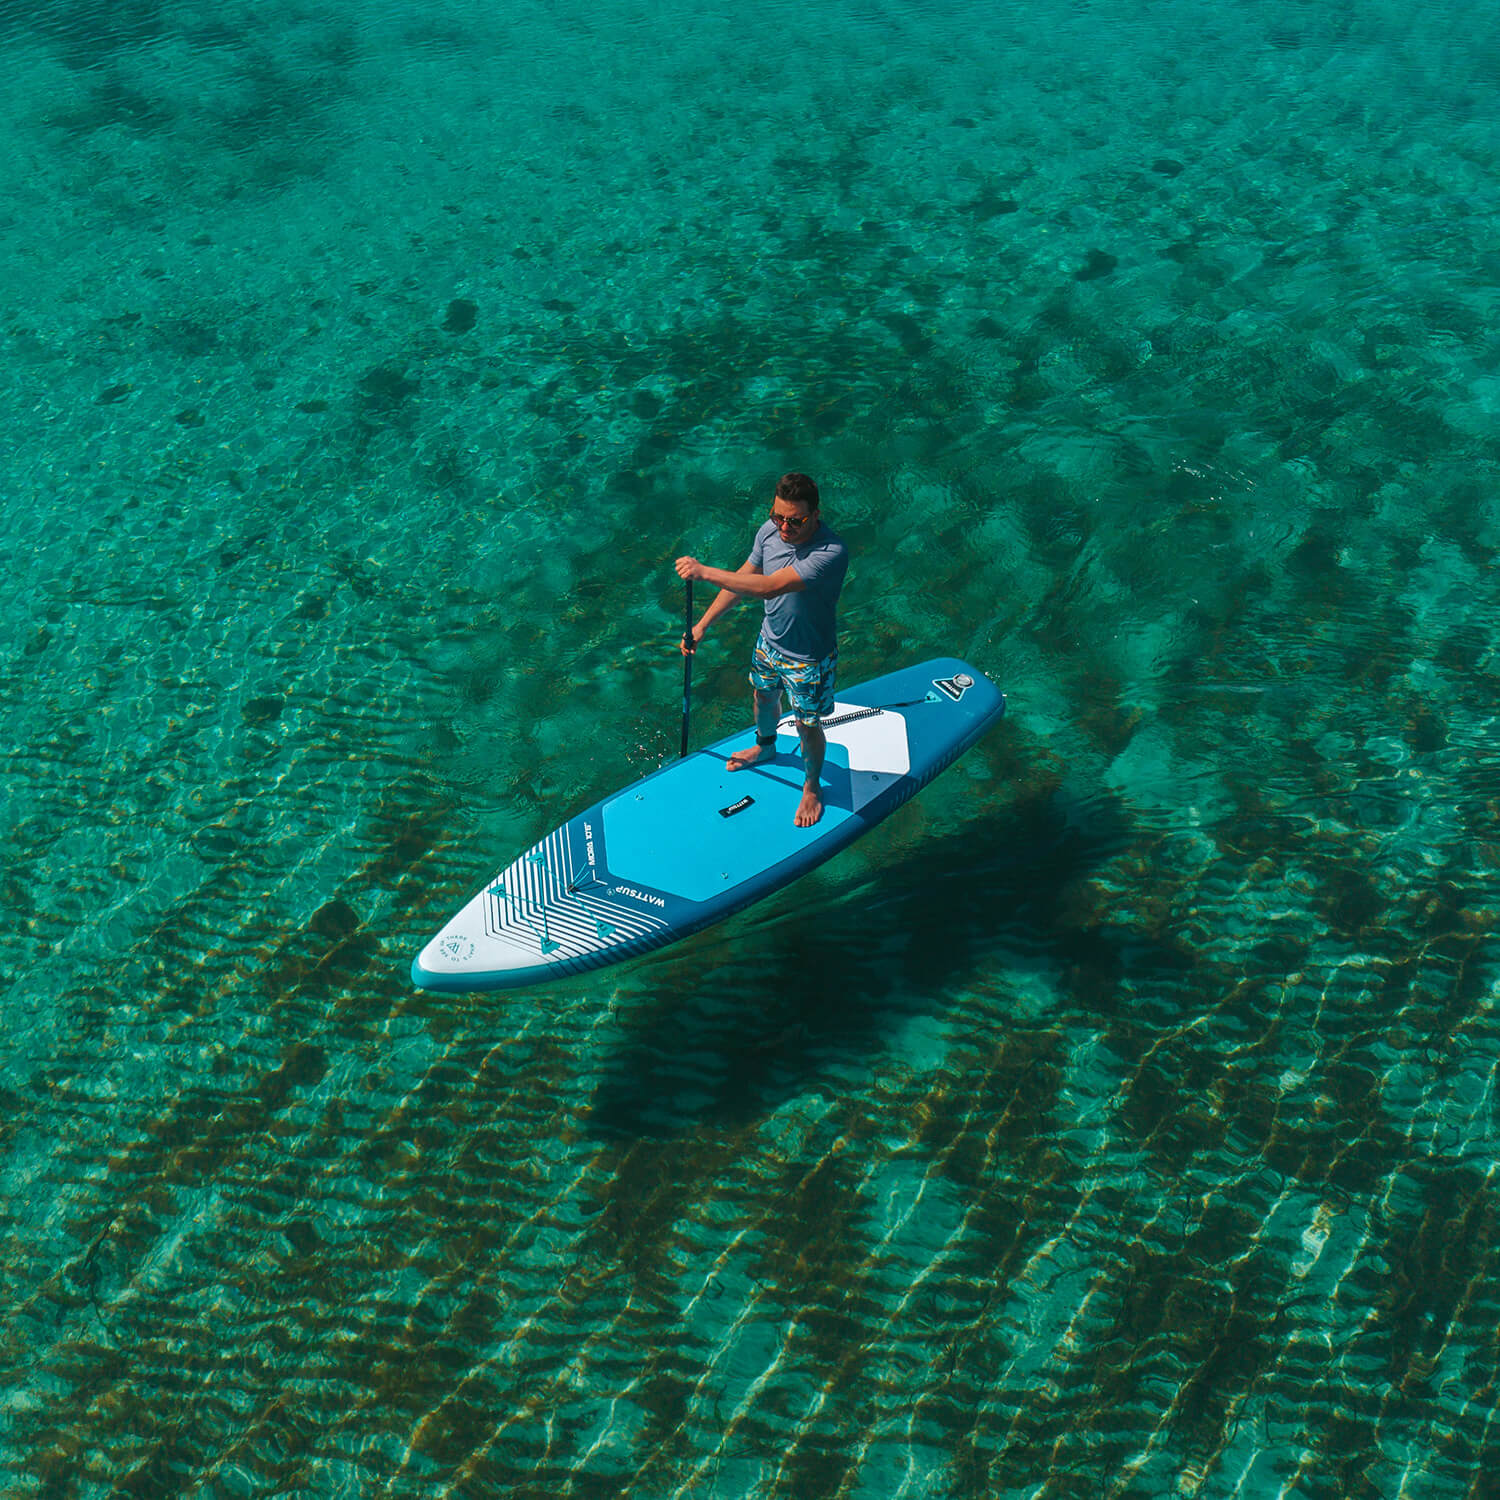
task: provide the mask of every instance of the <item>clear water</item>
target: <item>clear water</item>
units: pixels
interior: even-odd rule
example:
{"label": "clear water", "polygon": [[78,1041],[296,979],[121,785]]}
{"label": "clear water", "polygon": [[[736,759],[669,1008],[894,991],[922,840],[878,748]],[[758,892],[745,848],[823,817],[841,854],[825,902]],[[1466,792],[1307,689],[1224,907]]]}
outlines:
{"label": "clear water", "polygon": [[[1487,6],[1256,0],[1241,4],[475,4],[41,3],[0,7],[6,74],[0,180],[0,522],[10,563],[0,655],[2,1470],[8,1494],[763,1497],[1476,1496],[1493,1493],[1500,1298],[1496,547],[1500,542],[1500,56]],[[855,554],[841,651],[847,680],[946,651],[968,656],[1011,694],[1008,723],[872,837],[774,901],[651,961],[521,996],[439,1000],[408,987],[410,953],[484,877],[571,811],[674,751],[678,551],[735,566],[777,473],[810,470]],[[726,734],[745,717],[746,612],[699,657],[697,734]]]}

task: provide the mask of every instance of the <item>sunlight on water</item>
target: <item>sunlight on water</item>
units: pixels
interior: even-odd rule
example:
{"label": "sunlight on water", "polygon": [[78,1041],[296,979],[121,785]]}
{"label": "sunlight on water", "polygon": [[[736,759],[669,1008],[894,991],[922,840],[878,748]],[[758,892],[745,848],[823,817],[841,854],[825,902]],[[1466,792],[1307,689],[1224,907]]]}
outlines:
{"label": "sunlight on water", "polygon": [[[988,1497],[1481,1494],[1496,1380],[1496,724],[1497,320],[1495,48],[1475,7],[1005,5],[317,9],[51,3],[0,13],[8,67],[0,320],[0,525],[9,544],[0,924],[6,1393],[0,1447],[8,1493]],[[679,551],[737,567],[777,473],[808,469],[854,553],[840,651],[847,682],[939,653],[967,656],[1010,694],[1006,723],[875,833],[794,887],[677,949],[534,993],[439,1000],[408,988],[410,954],[492,872],[574,811],[675,753]],[[745,720],[746,610],[698,658],[694,735],[716,739]]]}

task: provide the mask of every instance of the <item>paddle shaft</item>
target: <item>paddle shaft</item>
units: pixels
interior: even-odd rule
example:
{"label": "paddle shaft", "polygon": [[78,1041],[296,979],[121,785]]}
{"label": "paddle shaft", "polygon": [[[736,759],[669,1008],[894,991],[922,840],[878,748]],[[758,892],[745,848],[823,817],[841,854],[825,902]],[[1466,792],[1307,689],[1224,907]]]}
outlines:
{"label": "paddle shaft", "polygon": [[681,735],[680,758],[685,758],[688,752],[693,654],[696,646],[693,640],[693,582],[688,578],[685,585],[685,626],[684,643],[686,650],[684,658],[683,703]]}

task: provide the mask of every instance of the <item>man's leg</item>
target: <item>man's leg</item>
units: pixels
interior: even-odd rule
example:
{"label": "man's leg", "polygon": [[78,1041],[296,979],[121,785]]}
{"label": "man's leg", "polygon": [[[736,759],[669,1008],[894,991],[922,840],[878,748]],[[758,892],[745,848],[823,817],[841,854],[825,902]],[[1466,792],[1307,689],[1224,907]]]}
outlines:
{"label": "man's leg", "polygon": [[826,750],[826,737],[821,721],[834,712],[837,659],[836,651],[824,660],[799,666],[794,678],[788,680],[788,690],[797,719],[805,770],[804,790],[794,817],[794,824],[799,827],[811,827],[821,819],[824,809],[821,785],[821,776]]}
{"label": "man's leg", "polygon": [[781,696],[779,691],[767,691],[757,686],[753,695],[756,732],[756,743],[731,755],[726,764],[727,770],[736,771],[775,755],[776,728],[779,719]]}
{"label": "man's leg", "polygon": [[821,793],[821,773],[826,750],[826,736],[820,724],[806,724],[799,722],[798,727],[805,769],[805,780],[803,794],[794,818],[795,827],[810,827],[821,819],[824,805]]}

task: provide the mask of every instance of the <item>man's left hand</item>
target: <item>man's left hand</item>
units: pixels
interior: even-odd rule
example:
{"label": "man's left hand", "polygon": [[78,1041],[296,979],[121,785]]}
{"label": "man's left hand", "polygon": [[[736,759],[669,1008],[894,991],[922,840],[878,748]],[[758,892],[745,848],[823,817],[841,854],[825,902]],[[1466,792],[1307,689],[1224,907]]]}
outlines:
{"label": "man's left hand", "polygon": [[678,576],[685,580],[701,580],[705,575],[704,565],[690,555],[676,558],[675,567]]}

